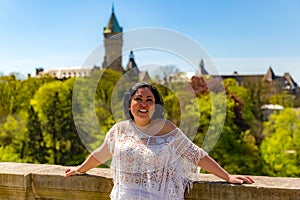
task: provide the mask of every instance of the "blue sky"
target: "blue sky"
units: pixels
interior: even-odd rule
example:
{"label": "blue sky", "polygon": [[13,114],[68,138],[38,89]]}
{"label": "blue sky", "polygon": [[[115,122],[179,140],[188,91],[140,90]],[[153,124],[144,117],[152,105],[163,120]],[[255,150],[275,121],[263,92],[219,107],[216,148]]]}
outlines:
{"label": "blue sky", "polygon": [[[300,0],[253,0],[249,1],[239,0],[210,1],[198,0],[189,1],[155,0],[148,1],[144,0],[111,1],[89,0],[0,0],[0,73],[7,75],[11,72],[18,72],[25,75],[28,73],[35,74],[35,68],[42,66],[45,70],[82,65],[90,53],[99,45],[103,43],[103,28],[108,22],[111,12],[112,5],[114,2],[115,13],[124,32],[139,28],[150,27],[156,27],[165,28],[176,31],[187,36],[203,47],[214,62],[220,74],[232,74],[234,70],[241,74],[263,74],[271,65],[276,75],[281,75],[285,72],[289,72],[299,85],[300,79]],[[137,63],[143,63],[143,59],[148,59],[144,56],[136,56]],[[168,60],[169,64],[176,64]]]}

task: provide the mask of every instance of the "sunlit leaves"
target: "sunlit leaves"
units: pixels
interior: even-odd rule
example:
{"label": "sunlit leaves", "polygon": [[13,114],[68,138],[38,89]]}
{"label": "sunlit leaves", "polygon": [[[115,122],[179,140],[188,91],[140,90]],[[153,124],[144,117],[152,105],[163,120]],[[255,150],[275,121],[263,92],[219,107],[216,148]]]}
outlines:
{"label": "sunlit leaves", "polygon": [[266,136],[261,145],[261,149],[262,157],[266,163],[264,170],[266,174],[274,176],[300,176],[300,160],[299,162],[300,154],[300,113],[295,111],[291,109],[286,109],[279,113],[275,113],[271,116],[269,121],[264,123],[264,133]]}

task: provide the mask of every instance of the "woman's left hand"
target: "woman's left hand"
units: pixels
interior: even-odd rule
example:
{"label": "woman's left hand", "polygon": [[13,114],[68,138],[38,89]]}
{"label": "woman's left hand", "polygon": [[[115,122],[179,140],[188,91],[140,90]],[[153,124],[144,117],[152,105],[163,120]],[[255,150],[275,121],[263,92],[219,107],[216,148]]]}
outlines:
{"label": "woman's left hand", "polygon": [[247,176],[237,175],[230,175],[228,181],[229,183],[238,184],[250,184],[254,183],[254,180]]}

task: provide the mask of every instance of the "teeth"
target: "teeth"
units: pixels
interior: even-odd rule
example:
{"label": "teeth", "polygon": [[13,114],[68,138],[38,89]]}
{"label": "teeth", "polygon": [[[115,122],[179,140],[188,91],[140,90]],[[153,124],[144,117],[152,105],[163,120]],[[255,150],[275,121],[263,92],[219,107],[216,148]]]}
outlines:
{"label": "teeth", "polygon": [[142,112],[147,112],[147,110],[143,110],[145,109],[141,110],[138,111]]}

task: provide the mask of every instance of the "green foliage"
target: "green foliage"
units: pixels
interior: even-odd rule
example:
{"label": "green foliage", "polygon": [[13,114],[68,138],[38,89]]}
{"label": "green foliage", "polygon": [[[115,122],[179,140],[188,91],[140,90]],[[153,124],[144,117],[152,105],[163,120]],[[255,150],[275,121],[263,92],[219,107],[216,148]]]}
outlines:
{"label": "green foliage", "polygon": [[30,101],[33,97],[35,93],[42,85],[46,83],[55,81],[55,79],[51,77],[45,76],[40,78],[35,78],[35,77],[27,79],[22,82],[22,86],[20,90],[19,91],[18,97],[19,107],[20,110],[26,109],[30,109]]}
{"label": "green foliage", "polygon": [[269,102],[271,104],[276,104],[286,107],[292,107],[294,106],[294,102],[295,96],[287,93],[283,93],[281,94],[277,94],[270,97]]}
{"label": "green foliage", "polygon": [[97,80],[90,78],[76,78],[73,87],[72,111],[74,122],[76,126],[78,135],[87,149],[91,152],[96,146],[100,145],[97,139],[97,135],[102,135],[103,133],[99,131],[98,121],[95,115],[95,100],[95,96],[97,85]]}
{"label": "green foliage", "polygon": [[254,115],[253,112],[254,106],[252,102],[251,101],[249,93],[247,89],[241,86],[239,86],[237,82],[233,79],[226,79],[225,81],[224,79],[224,84],[229,94],[234,96],[241,107],[241,114],[242,112],[241,118],[249,123],[254,119]]}
{"label": "green foliage", "polygon": [[27,132],[27,130],[25,122],[26,117],[24,113],[23,113],[18,116],[19,115],[8,115],[3,124],[0,124],[0,157],[0,161],[11,161],[16,162],[25,161],[26,163],[26,158],[24,157],[25,151],[25,147],[26,143],[25,136]]}
{"label": "green foliage", "polygon": [[[30,78],[26,80],[18,80],[13,76],[0,77],[0,161],[28,162],[37,163],[53,163],[67,165],[77,165],[87,156],[88,152],[98,147],[103,141],[106,133],[116,121],[123,120],[123,95],[135,80],[111,70],[93,72],[90,77],[82,78],[72,78],[62,82],[49,77],[35,78]],[[260,86],[245,89],[232,79],[227,79],[224,83],[226,90],[226,95],[220,91],[221,84],[218,80],[210,79],[203,79],[205,88],[196,84],[198,93],[193,92],[193,87],[177,82],[171,82],[166,86],[156,84],[165,101],[166,117],[177,125],[198,145],[205,149],[227,170],[231,173],[279,176],[299,176],[300,161],[300,136],[299,113],[295,114],[293,110],[287,109],[283,112],[272,115],[269,122],[265,122],[264,127],[265,138],[259,148],[258,145],[262,139],[260,125],[260,106],[263,102],[259,97],[261,90]],[[282,104],[286,106],[291,106],[292,96],[288,94],[274,95],[269,99],[270,103]]]}
{"label": "green foliage", "polygon": [[167,118],[174,123],[178,125],[180,124],[181,108],[177,98],[176,99],[176,95],[173,93],[169,93],[164,99],[165,106],[166,110],[166,118]]}
{"label": "green foliage", "polygon": [[38,117],[41,122],[42,126],[42,130],[44,135],[45,145],[48,150],[48,155],[47,159],[48,163],[61,164],[67,164],[72,163],[72,159],[76,160],[83,157],[85,152],[83,147],[77,134],[75,126],[72,115],[72,88],[70,88],[71,84],[68,84],[70,80],[63,83],[64,82],[57,81],[45,84],[39,88],[31,102],[34,109],[38,114]]}
{"label": "green foliage", "polygon": [[261,145],[261,151],[262,157],[266,164],[263,170],[267,175],[276,176],[294,176],[296,177],[300,175],[300,119],[300,113],[295,111],[291,109],[284,109],[282,112],[271,115],[269,121],[264,123],[264,133],[266,136]]}
{"label": "green foliage", "polygon": [[54,81],[54,79],[49,77],[37,78],[30,78],[26,80],[20,81],[22,80],[16,80],[14,76],[3,76],[5,77],[0,77],[0,119],[4,118],[9,114],[19,113],[19,112],[28,110],[30,109],[29,102],[38,88],[46,82]]}
{"label": "green foliage", "polygon": [[[190,99],[190,104],[185,105],[184,110],[181,116],[182,116],[182,120],[183,118],[184,120],[180,127],[187,136],[192,140],[200,134],[196,134],[198,133],[199,121],[200,115],[201,117],[198,107],[198,98],[195,97],[195,98]],[[202,137],[201,140],[202,142]]]}
{"label": "green foliage", "polygon": [[[178,126],[182,123],[185,123],[181,120],[185,118],[182,116],[186,113],[185,110],[186,105],[190,105],[192,102],[191,100],[196,97],[195,96],[191,91],[184,89],[188,86],[184,83],[176,82],[174,83],[170,83],[166,86],[162,85],[155,85],[162,96],[164,100],[165,113],[165,117],[171,121]],[[197,106],[197,103],[194,103],[195,106]]]}
{"label": "green foliage", "polygon": [[21,86],[21,81],[17,80],[16,80],[14,76],[2,76],[4,77],[0,77],[0,119],[2,119],[6,117],[7,115],[11,114],[16,113],[16,109],[15,108],[17,103],[16,100],[17,95],[19,90]]}
{"label": "green foliage", "polygon": [[31,106],[29,112],[28,110],[27,129],[28,129],[27,136],[27,149],[28,149],[26,153],[30,163],[47,163],[47,159],[45,159],[49,156],[47,147],[42,128],[42,124],[38,117],[38,113],[34,111],[33,107]]}
{"label": "green foliage", "polygon": [[99,73],[102,73],[100,74],[94,74],[93,76],[99,77],[98,79],[99,81],[97,86],[96,97],[97,100],[101,100],[106,107],[106,108],[110,108],[111,104],[111,101],[112,93],[117,82],[120,78],[122,74],[119,72],[113,70],[107,69]]}
{"label": "green foliage", "polygon": [[119,111],[124,112],[121,104],[123,96],[119,96],[115,97],[117,99],[112,99],[112,94],[115,88],[116,83],[117,83],[121,76],[120,72],[118,72],[111,70],[105,70],[103,71],[97,71],[93,73],[90,77],[84,78],[76,78],[73,89],[74,93],[73,103],[73,113],[74,119],[78,133],[82,141],[86,148],[90,151],[94,150],[101,145],[104,139],[106,133],[112,126],[115,122],[112,113],[112,102],[116,107],[120,108]]}
{"label": "green foliage", "polygon": [[260,104],[257,102],[257,98],[255,92],[259,92],[259,89],[251,87],[246,89],[242,86],[239,86],[237,82],[233,79],[228,79],[224,80],[224,85],[225,85],[228,96],[234,100],[234,110],[233,110],[235,115],[234,120],[236,125],[240,128],[242,132],[249,131],[255,138],[257,146],[261,141],[261,133],[262,129],[261,114]]}
{"label": "green foliage", "polygon": [[[226,96],[226,105],[222,104],[223,98],[222,93],[217,94],[211,93],[212,94],[202,95],[199,99],[200,114],[199,129],[199,133],[195,136],[194,142],[205,149],[210,151],[210,155],[214,158],[227,170],[231,173],[248,174],[259,174],[261,165],[258,149],[255,139],[250,133],[250,130],[242,131],[235,122],[235,109],[236,103],[230,96]],[[224,125],[220,131],[220,127],[223,123],[223,122],[226,113]],[[211,102],[213,98],[215,102]],[[222,130],[222,133],[218,133]]]}

